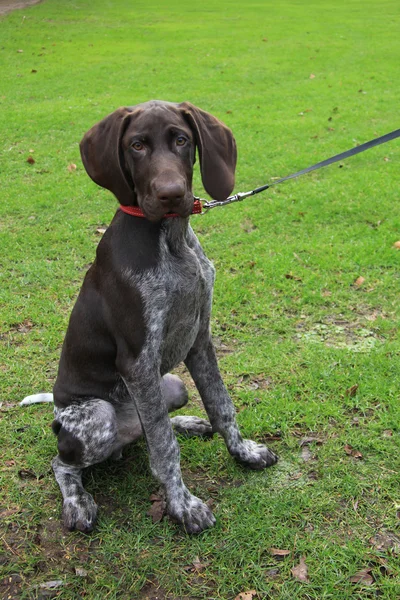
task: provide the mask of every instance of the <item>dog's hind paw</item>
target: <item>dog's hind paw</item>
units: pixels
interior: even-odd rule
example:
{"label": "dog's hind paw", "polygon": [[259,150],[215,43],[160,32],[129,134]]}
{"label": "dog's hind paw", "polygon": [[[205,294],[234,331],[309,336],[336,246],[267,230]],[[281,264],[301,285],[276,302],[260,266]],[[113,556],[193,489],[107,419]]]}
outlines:
{"label": "dog's hind paw", "polygon": [[192,495],[185,489],[184,497],[181,502],[172,502],[168,503],[168,512],[171,519],[181,525],[188,534],[197,534],[202,532],[202,531],[215,525],[216,520],[212,512],[208,506],[198,498]]}
{"label": "dog's hind paw", "polygon": [[62,518],[64,526],[71,531],[75,529],[85,533],[92,531],[96,520],[97,512],[97,506],[92,496],[88,492],[83,492],[77,496],[72,496],[64,501]]}
{"label": "dog's hind paw", "polygon": [[270,466],[276,463],[278,459],[278,456],[266,446],[250,440],[242,440],[242,442],[233,449],[231,449],[231,453],[234,458],[244,466],[257,470],[260,470]]}
{"label": "dog's hind paw", "polygon": [[174,428],[175,432],[182,435],[186,437],[200,436],[201,437],[213,437],[213,430],[211,424],[207,420],[194,416],[182,416],[184,415],[171,418],[171,422]]}

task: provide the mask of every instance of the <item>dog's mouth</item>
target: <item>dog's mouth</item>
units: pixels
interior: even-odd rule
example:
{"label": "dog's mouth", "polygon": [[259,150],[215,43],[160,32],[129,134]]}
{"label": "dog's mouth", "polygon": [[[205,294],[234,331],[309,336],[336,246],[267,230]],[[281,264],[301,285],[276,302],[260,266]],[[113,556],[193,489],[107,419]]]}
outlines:
{"label": "dog's mouth", "polygon": [[139,200],[139,205],[147,219],[153,222],[161,221],[164,217],[171,218],[176,217],[187,218],[192,214],[194,202],[193,194],[188,194],[184,199],[180,199],[178,202],[171,201],[168,206],[164,206],[156,199],[149,197],[145,198],[142,203]]}

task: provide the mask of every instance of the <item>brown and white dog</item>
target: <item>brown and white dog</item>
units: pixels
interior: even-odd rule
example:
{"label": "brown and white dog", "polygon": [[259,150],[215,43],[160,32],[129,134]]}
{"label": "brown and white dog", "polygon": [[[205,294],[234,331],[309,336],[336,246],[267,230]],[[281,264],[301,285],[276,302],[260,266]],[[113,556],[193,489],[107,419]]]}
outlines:
{"label": "brown and white dog", "polygon": [[[94,262],[87,274],[71,316],[62,351],[57,380],[54,387],[55,419],[52,427],[58,438],[58,456],[53,459],[52,466],[63,496],[63,522],[69,529],[92,530],[98,507],[82,484],[82,469],[119,454],[124,446],[144,435],[148,446],[151,470],[164,489],[169,515],[190,533],[197,533],[213,525],[216,519],[207,505],[188,491],[181,478],[179,446],[172,429],[191,435],[221,434],[231,455],[249,468],[262,469],[276,463],[277,456],[265,446],[242,438],[235,419],[235,409],[221,378],[210,334],[210,316],[215,273],[188,221],[194,205],[192,176],[197,148],[203,185],[211,197],[223,201],[233,190],[236,161],[236,145],[231,131],[215,117],[186,102],[179,104],[151,101],[128,108],[120,108],[92,128],[81,141],[82,160],[90,178],[116,196],[121,206],[99,244]],[[181,379],[169,373],[183,360],[199,391],[210,421],[193,417],[169,417],[168,412],[186,405],[187,393]],[[25,403],[52,399],[51,394],[27,397]]]}

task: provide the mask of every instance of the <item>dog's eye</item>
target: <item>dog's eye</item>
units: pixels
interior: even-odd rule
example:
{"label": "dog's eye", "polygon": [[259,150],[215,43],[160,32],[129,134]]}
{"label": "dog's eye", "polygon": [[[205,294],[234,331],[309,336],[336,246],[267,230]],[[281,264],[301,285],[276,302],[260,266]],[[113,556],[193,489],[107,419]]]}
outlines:
{"label": "dog's eye", "polygon": [[178,136],[176,139],[176,145],[180,146],[184,146],[185,145],[187,141],[185,137],[183,136]]}
{"label": "dog's eye", "polygon": [[139,141],[134,141],[131,146],[134,150],[138,151],[142,151],[144,149],[144,145]]}

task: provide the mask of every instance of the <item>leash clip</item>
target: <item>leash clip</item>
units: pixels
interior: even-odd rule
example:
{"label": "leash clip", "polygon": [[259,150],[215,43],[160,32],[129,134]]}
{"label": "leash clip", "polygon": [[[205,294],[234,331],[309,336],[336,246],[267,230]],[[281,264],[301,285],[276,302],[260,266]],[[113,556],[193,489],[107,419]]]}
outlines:
{"label": "leash clip", "polygon": [[221,207],[229,204],[242,201],[246,198],[254,194],[253,189],[252,191],[240,193],[230,196],[226,199],[222,201],[213,200],[211,201],[205,201],[203,204],[203,210],[201,214],[206,214],[210,210],[217,207]]}

